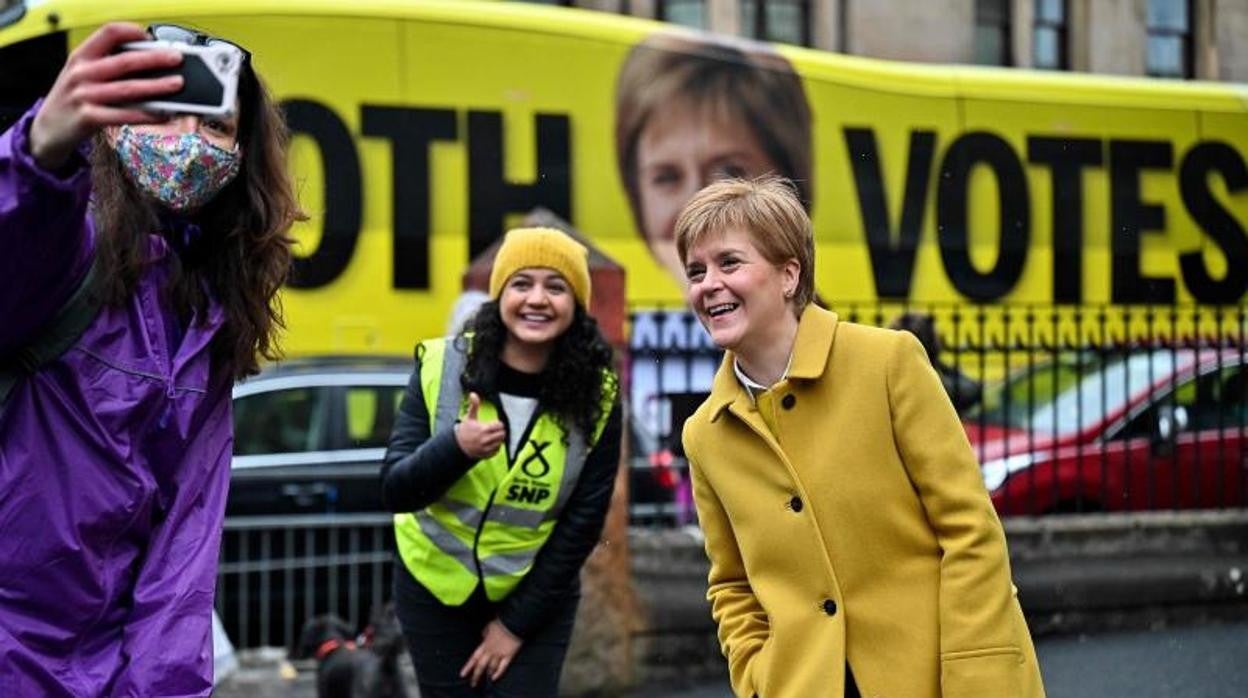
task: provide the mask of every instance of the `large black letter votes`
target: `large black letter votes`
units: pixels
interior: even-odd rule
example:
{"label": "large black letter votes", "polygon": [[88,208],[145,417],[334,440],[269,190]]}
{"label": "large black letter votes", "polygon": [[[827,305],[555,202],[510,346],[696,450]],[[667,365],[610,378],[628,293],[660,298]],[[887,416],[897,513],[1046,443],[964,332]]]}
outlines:
{"label": "large black letter votes", "polygon": [[871,260],[877,294],[882,298],[906,299],[909,295],[916,254],[921,232],[936,138],[932,131],[913,131],[910,135],[909,155],[898,230],[894,233],[890,220],[887,195],[875,137],[871,128],[847,128],[843,132],[857,189],[859,205]]}
{"label": "large black letter votes", "polygon": [[320,244],[310,256],[294,258],[290,284],[294,288],[318,288],[332,283],[347,266],[354,252],[362,221],[361,182],[360,166],[350,133],[340,118],[328,107],[310,100],[287,100],[282,106],[291,135],[306,134],[316,141],[321,153],[324,176],[324,221]]}
{"label": "large black letter votes", "polygon": [[510,213],[525,213],[538,206],[544,207],[572,223],[571,188],[570,122],[566,115],[540,114],[536,116],[537,180],[531,184],[518,184],[505,181],[503,157],[504,149],[502,115],[493,111],[472,111],[468,113],[470,257],[475,257],[502,235],[506,215]]}
{"label": "large black letter votes", "polygon": [[390,138],[392,145],[393,256],[393,283],[395,288],[416,289],[429,289],[429,240],[431,228],[430,201],[431,197],[429,147],[435,140],[455,140],[457,135],[456,113],[449,109],[422,109],[398,107],[364,106],[362,112],[362,127],[364,135]]}
{"label": "large black letter votes", "polygon": [[[1030,245],[1030,202],[1022,164],[1008,143],[998,136],[985,132],[971,132],[960,136],[948,149],[942,163],[937,198],[938,237],[942,259],[951,282],[962,293],[974,302],[989,302],[1003,297],[1016,285],[1023,271]],[[974,168],[981,164],[987,165],[996,176],[999,198],[998,257],[993,268],[988,273],[980,273],[972,263],[969,244],[970,236],[968,220],[970,179]]]}

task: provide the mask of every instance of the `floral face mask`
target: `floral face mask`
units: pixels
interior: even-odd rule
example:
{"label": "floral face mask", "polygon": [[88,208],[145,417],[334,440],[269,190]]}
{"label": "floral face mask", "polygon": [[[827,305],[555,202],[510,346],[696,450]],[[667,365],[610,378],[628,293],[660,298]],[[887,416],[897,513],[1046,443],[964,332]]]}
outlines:
{"label": "floral face mask", "polygon": [[136,131],[129,126],[121,126],[114,147],[123,165],[138,187],[176,212],[193,211],[209,201],[238,175],[241,165],[241,159],[237,147],[232,151],[216,146],[197,133],[159,134]]}

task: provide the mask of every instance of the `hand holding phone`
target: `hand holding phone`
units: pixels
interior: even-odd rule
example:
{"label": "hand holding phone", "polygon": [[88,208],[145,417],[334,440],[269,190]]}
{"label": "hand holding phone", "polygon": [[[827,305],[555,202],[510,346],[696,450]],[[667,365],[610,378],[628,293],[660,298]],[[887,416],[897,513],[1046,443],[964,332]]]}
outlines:
{"label": "hand holding phone", "polygon": [[153,78],[137,77],[145,72],[173,69],[184,59],[180,52],[167,50],[114,53],[121,44],[147,39],[147,34],[141,26],[127,23],[110,23],[97,30],[72,52],[42,104],[30,128],[29,148],[32,156],[42,168],[53,170],[64,164],[79,144],[102,128],[124,124],[145,124],[162,122],[166,116],[130,106],[135,103],[155,99],[180,90],[183,79],[179,73]]}
{"label": "hand holding phone", "polygon": [[244,59],[242,50],[223,42],[206,45],[196,45],[173,41],[140,41],[127,43],[120,47],[121,52],[135,52],[159,50],[176,51],[183,55],[181,63],[175,67],[162,70],[147,71],[133,77],[152,78],[179,75],[182,79],[181,89],[174,93],[141,102],[134,105],[151,112],[169,114],[184,113],[217,116],[223,116],[235,112],[238,82]]}

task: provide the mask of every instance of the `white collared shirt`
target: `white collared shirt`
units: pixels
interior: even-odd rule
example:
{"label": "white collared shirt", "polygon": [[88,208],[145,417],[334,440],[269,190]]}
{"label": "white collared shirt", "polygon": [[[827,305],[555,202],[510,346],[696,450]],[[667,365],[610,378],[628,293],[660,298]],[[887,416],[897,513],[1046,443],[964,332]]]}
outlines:
{"label": "white collared shirt", "polygon": [[[738,359],[734,355],[734,362],[733,366],[735,375],[750,397],[752,402],[756,400],[756,395],[772,387],[763,385],[746,375],[741,367]],[[785,379],[791,367],[793,353],[791,352],[784,371],[780,379],[781,381]]]}

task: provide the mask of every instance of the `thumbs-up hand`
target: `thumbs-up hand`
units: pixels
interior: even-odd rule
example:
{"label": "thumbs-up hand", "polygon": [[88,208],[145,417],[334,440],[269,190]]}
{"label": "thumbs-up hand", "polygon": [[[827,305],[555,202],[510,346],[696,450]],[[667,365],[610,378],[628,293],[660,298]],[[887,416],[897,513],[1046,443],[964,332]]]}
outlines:
{"label": "thumbs-up hand", "polygon": [[489,457],[497,451],[505,437],[505,426],[499,421],[483,422],[479,420],[480,396],[472,391],[467,398],[469,403],[467,413],[454,427],[455,438],[462,451],[470,457],[478,460]]}

